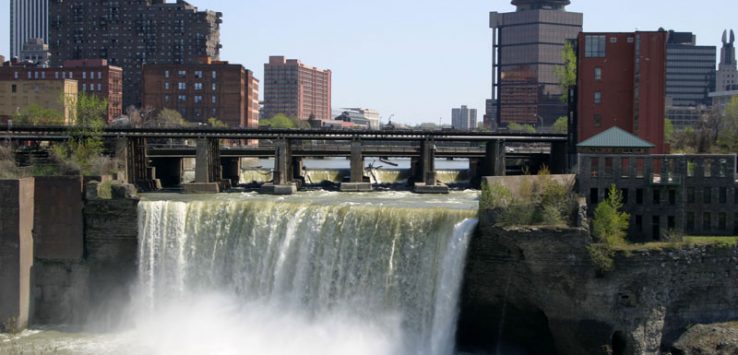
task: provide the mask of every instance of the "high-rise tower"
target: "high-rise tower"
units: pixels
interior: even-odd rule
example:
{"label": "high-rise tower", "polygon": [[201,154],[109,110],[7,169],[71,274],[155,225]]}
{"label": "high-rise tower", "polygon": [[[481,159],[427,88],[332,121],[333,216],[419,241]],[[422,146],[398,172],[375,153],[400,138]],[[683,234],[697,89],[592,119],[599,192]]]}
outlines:
{"label": "high-rise tower", "polygon": [[29,40],[38,38],[43,40],[44,43],[48,43],[49,31],[49,0],[10,0],[10,58],[19,56],[23,47]]}
{"label": "high-rise tower", "polygon": [[721,55],[716,78],[716,91],[729,91],[738,89],[738,71],[736,58],[735,37],[733,30],[730,30],[729,35],[727,30],[723,32]]}
{"label": "high-rise tower", "polygon": [[513,122],[546,126],[550,125],[559,117],[567,115],[567,104],[561,100],[562,92],[556,73],[557,68],[563,67],[562,51],[566,42],[575,40],[582,29],[583,14],[566,11],[566,5],[570,4],[570,0],[513,0],[512,4],[517,7],[516,12],[506,13],[491,12],[490,17],[490,26],[493,31],[493,80],[492,97],[496,99],[494,104],[488,106],[496,112],[487,112],[486,117],[497,117],[497,123],[505,125]]}

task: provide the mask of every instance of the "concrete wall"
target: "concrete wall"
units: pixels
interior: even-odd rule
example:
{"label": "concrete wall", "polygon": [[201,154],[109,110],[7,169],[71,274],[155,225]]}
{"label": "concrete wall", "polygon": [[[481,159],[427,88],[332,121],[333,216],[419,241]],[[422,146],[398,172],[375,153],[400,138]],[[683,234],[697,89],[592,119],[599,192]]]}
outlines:
{"label": "concrete wall", "polygon": [[4,324],[11,327],[23,328],[27,326],[30,312],[30,298],[31,270],[33,263],[33,239],[32,235],[34,206],[34,182],[32,178],[16,180],[0,180],[0,328],[4,328]]}
{"label": "concrete wall", "polygon": [[74,177],[62,177],[37,177],[35,187],[35,215],[34,226],[35,258],[45,260],[68,261],[77,261],[83,258],[83,222],[82,213],[83,203],[82,178],[78,176]]}

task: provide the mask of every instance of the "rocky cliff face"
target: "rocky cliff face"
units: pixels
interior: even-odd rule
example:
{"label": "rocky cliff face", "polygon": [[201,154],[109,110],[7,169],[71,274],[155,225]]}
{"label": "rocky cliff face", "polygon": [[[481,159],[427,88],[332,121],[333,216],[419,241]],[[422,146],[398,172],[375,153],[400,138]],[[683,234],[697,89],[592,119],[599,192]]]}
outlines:
{"label": "rocky cliff face", "polygon": [[459,329],[459,345],[462,350],[500,350],[504,353],[541,354],[658,354],[668,349],[690,325],[738,320],[738,249],[706,246],[674,249],[616,252],[614,270],[605,274],[598,274],[586,248],[590,241],[589,233],[583,229],[533,228],[497,228],[491,215],[482,215],[478,234],[472,242],[468,258]]}

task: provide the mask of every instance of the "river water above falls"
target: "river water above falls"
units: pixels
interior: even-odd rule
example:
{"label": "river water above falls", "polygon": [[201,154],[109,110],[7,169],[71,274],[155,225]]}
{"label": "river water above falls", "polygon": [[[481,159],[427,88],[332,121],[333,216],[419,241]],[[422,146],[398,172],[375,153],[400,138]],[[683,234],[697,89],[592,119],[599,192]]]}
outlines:
{"label": "river water above falls", "polygon": [[468,242],[476,224],[477,192],[456,192],[446,196],[423,196],[401,192],[346,194],[320,191],[279,198],[252,194],[232,194],[213,196],[147,195],[139,206],[139,282],[127,325],[120,331],[110,334],[75,334],[46,331],[30,331],[12,339],[0,335],[0,349],[52,350],[57,354],[246,354],[270,355],[295,354],[448,355],[453,352],[459,293]]}

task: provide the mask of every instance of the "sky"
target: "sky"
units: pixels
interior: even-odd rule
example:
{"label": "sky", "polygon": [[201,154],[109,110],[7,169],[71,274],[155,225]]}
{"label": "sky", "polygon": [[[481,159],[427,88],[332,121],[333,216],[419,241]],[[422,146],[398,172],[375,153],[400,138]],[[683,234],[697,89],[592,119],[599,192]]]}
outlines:
{"label": "sky", "polygon": [[[508,0],[377,0],[367,1],[345,0],[190,0],[194,6],[224,13],[221,28],[222,60],[240,64],[253,71],[258,79],[263,78],[263,66],[270,55],[281,55],[299,60],[308,65],[333,70],[332,105],[335,110],[344,107],[364,107],[379,110],[385,123],[391,116],[393,121],[408,124],[427,122],[450,124],[451,108],[463,105],[478,109],[478,120],[483,116],[485,100],[491,95],[491,31],[488,26],[489,11],[507,12],[515,10]],[[738,0],[573,0],[567,10],[584,13],[584,31],[623,31],[669,29],[694,32],[700,45],[719,45],[722,31],[729,28],[738,29]],[[9,0],[0,0],[0,55],[9,55]]]}

